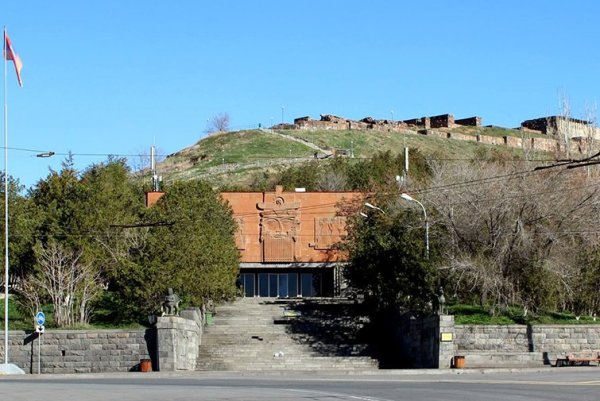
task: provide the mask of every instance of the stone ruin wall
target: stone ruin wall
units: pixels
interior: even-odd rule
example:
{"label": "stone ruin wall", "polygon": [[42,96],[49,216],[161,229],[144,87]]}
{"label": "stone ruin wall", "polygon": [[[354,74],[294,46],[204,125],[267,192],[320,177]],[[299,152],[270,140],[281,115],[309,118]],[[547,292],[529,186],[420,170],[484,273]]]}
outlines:
{"label": "stone ruin wall", "polygon": [[596,140],[600,139],[600,130],[590,121],[583,120],[562,116],[550,116],[546,117],[523,121],[521,124],[521,129],[530,130],[534,132],[542,133],[549,136],[556,137],[566,137],[570,139],[577,138],[592,138]]}
{"label": "stone ruin wall", "polygon": [[405,120],[387,120],[389,119],[378,120],[371,117],[366,117],[358,121],[332,115],[321,115],[319,120],[313,120],[308,116],[296,118],[293,125],[286,126],[293,129],[310,130],[348,130],[350,129],[363,130],[398,131],[411,128],[454,128],[460,126],[481,126],[481,117],[472,117],[461,119],[455,119],[451,113],[434,116],[417,118]]}
{"label": "stone ruin wall", "polygon": [[[278,128],[306,130],[367,130],[391,132],[403,132],[417,129],[420,134],[435,136],[440,138],[473,141],[491,145],[500,145],[554,153],[567,151],[578,154],[587,154],[592,150],[600,148],[594,141],[600,139],[600,130],[587,121],[555,116],[547,117],[524,121],[518,129],[524,133],[523,137],[472,135],[444,131],[443,128],[455,128],[461,126],[469,126],[478,127],[482,126],[482,118],[477,116],[459,119],[455,119],[451,113],[441,115],[401,120],[377,120],[368,116],[358,121],[332,115],[321,115],[319,120],[314,120],[307,116],[294,119],[294,124],[287,124]],[[569,149],[565,149],[563,141],[553,138],[562,130],[569,130]],[[526,137],[527,133],[548,134],[549,138]]]}

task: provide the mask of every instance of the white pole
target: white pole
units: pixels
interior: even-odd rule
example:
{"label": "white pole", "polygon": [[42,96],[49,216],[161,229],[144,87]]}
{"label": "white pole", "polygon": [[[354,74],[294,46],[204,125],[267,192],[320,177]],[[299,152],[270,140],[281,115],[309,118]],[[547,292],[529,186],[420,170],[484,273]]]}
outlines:
{"label": "white pole", "polygon": [[4,27],[3,38],[4,77],[4,177],[5,227],[5,273],[4,278],[5,282],[4,317],[4,364],[8,365],[8,356],[9,352],[8,343],[8,339],[9,335],[8,330],[8,296],[9,274],[8,243],[8,163],[7,159],[8,151],[8,129],[7,94],[7,80],[6,39],[6,27]]}

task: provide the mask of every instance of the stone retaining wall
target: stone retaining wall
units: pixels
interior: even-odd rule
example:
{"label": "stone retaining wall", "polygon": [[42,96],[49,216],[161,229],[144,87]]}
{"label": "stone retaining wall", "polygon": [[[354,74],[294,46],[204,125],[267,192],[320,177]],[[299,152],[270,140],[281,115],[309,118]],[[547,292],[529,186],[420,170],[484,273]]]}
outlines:
{"label": "stone retaining wall", "polygon": [[189,370],[195,370],[196,368],[199,347],[201,342],[202,328],[202,324],[200,320],[199,321],[173,316],[159,317],[156,324],[158,340],[159,370],[164,371]]}
{"label": "stone retaining wall", "polygon": [[539,325],[535,326],[515,325],[488,325],[484,326],[466,325],[455,325],[455,341],[458,353],[477,352],[544,352],[556,354],[600,349],[600,325]]}
{"label": "stone retaining wall", "polygon": [[[124,372],[137,369],[141,359],[154,359],[156,339],[155,329],[145,330],[113,330],[79,331],[46,330],[41,339],[40,356],[41,373],[84,373],[107,372]],[[10,331],[9,336],[9,362],[14,363],[27,373],[38,373],[38,333],[27,333],[23,331]],[[0,332],[0,355],[4,359],[4,332]]]}
{"label": "stone retaining wall", "polygon": [[455,341],[458,352],[492,351],[497,352],[529,352],[529,346],[527,326],[517,325],[455,325]]}

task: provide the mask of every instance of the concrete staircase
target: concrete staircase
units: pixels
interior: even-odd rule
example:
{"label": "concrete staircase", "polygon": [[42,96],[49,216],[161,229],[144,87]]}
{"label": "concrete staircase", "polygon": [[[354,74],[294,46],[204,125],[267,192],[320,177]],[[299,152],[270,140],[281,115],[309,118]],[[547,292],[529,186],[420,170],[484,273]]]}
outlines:
{"label": "concrete staircase", "polygon": [[376,360],[368,356],[368,347],[355,341],[362,326],[360,316],[344,316],[345,310],[351,310],[335,300],[290,301],[267,298],[243,298],[231,303],[218,307],[211,325],[206,326],[199,351],[197,370],[262,371],[294,370],[299,371],[334,370],[360,371],[377,369],[378,364]]}

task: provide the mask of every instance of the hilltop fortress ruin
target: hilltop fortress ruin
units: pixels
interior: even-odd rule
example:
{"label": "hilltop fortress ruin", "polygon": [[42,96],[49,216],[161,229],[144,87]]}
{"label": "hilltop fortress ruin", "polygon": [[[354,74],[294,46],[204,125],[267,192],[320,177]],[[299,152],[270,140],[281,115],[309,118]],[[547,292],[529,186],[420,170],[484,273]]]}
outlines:
{"label": "hilltop fortress ruin", "polygon": [[[600,149],[600,130],[592,122],[564,116],[550,116],[523,121],[519,127],[513,129],[511,135],[498,136],[486,135],[484,130],[477,128],[501,128],[490,126],[482,127],[482,118],[477,116],[457,119],[451,114],[447,114],[403,120],[379,120],[369,117],[357,121],[333,115],[320,115],[320,120],[314,120],[307,116],[294,119],[294,124],[278,124],[272,129],[315,130],[368,130],[404,133],[408,132],[450,139],[473,141],[494,145],[501,145],[529,150],[538,150],[566,154],[587,154],[591,151]],[[456,128],[467,127],[462,130]]]}

